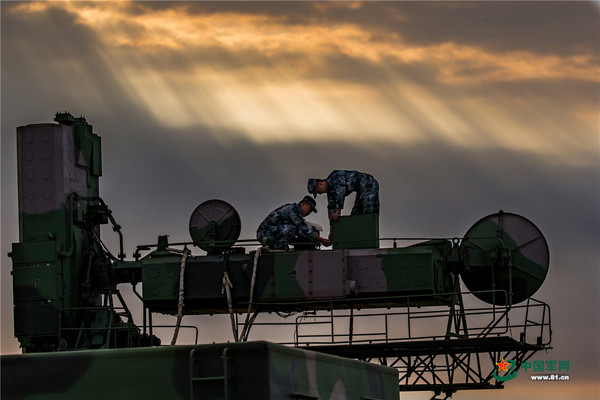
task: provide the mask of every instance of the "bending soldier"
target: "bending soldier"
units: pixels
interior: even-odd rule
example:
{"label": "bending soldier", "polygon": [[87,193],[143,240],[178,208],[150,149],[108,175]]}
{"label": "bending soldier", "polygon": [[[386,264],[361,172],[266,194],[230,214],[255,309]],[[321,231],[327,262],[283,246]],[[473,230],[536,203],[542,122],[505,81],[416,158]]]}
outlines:
{"label": "bending soldier", "polygon": [[307,186],[308,192],[314,195],[315,199],[317,194],[327,193],[328,203],[328,214],[331,222],[336,222],[340,215],[344,205],[345,197],[351,193],[356,192],[355,202],[350,215],[371,214],[379,214],[379,186],[377,181],[372,175],[353,170],[333,170],[326,179],[309,178]]}
{"label": "bending soldier", "polygon": [[305,222],[304,217],[308,216],[312,211],[317,212],[316,207],[316,201],[311,196],[306,196],[298,203],[291,203],[283,205],[269,214],[259,226],[257,230],[257,239],[263,244],[275,249],[285,249],[288,243],[296,241],[301,242],[319,242],[327,246],[331,245],[328,239],[320,237],[318,233]]}

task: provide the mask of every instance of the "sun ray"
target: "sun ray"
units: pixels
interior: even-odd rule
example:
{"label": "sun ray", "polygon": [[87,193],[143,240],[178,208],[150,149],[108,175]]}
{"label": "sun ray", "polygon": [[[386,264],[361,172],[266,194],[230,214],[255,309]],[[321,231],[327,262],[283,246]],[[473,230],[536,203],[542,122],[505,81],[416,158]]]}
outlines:
{"label": "sun ray", "polygon": [[[376,35],[360,24],[334,19],[290,23],[289,18],[264,12],[204,11],[200,8],[192,12],[187,3],[176,3],[170,7],[152,7],[151,3],[123,2],[65,2],[20,2],[9,11],[26,15],[42,14],[57,9],[70,13],[79,24],[95,34],[100,52],[116,81],[162,125],[177,128],[209,127],[211,131],[228,131],[234,141],[239,134],[257,143],[307,141],[344,141],[356,143],[383,141],[399,144],[433,140],[463,147],[500,147],[543,155],[562,162],[589,162],[596,158],[596,150],[580,145],[596,138],[598,112],[575,104],[564,106],[562,99],[540,102],[534,93],[519,94],[517,99],[510,92],[494,94],[493,86],[539,82],[577,81],[596,86],[600,83],[597,54],[540,54],[523,50],[497,51],[484,47],[450,41],[431,43],[410,43],[400,30]],[[544,110],[562,111],[563,125],[574,129],[568,134],[548,121]],[[66,79],[79,74],[70,67],[50,66]],[[345,5],[346,9],[361,11],[361,3]],[[316,4],[322,13],[328,13],[330,5]],[[404,17],[399,13],[394,16],[400,24]]]}

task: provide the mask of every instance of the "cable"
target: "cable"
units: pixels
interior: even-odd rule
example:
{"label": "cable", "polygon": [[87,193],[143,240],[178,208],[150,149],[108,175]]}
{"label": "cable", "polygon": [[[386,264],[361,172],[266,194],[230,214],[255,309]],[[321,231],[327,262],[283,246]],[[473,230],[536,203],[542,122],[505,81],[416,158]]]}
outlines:
{"label": "cable", "polygon": [[249,320],[252,304],[255,284],[257,272],[258,262],[262,247],[259,247],[256,251],[254,256],[253,265],[253,270],[250,289],[249,301],[246,319],[244,323],[244,327],[241,335],[240,340],[246,342],[248,337],[252,323],[256,317],[256,313],[250,324]]}
{"label": "cable", "polygon": [[230,290],[233,286],[228,276],[228,272],[224,271],[223,279],[222,284],[222,294],[226,293],[227,298],[228,302],[228,308],[230,316],[232,326],[232,330],[235,342],[239,341],[238,337],[238,333],[233,312],[231,294]]}
{"label": "cable", "polygon": [[175,345],[177,338],[181,322],[183,316],[184,296],[184,275],[186,262],[190,252],[186,245],[183,250],[183,254],[180,266],[180,285],[179,290],[178,311],[177,320],[175,328],[174,335],[171,342],[171,345]]}

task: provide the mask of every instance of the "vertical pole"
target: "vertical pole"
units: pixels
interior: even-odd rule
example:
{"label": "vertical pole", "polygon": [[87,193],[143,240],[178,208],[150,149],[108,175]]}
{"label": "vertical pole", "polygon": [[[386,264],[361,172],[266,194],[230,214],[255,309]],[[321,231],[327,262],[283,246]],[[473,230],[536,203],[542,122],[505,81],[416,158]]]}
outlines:
{"label": "vertical pole", "polygon": [[228,356],[229,349],[227,346],[223,351],[222,355],[223,361],[223,367],[224,389],[224,400],[229,400],[228,375],[228,364],[229,354]]}
{"label": "vertical pole", "polygon": [[[407,317],[408,335],[409,340],[411,337],[411,324],[410,305],[410,301],[411,300],[407,299]],[[387,318],[386,320],[386,329],[387,327]],[[387,335],[387,328],[386,330],[386,337]]]}
{"label": "vertical pole", "polygon": [[190,351],[189,358],[189,368],[190,388],[190,399],[193,400],[194,398],[194,381],[195,383],[194,376],[194,364],[195,358],[194,358],[196,350],[197,349],[193,349]]}
{"label": "vertical pole", "polygon": [[331,343],[333,343],[335,342],[334,333],[334,321],[333,308],[333,304],[330,303],[330,313],[331,331]]}
{"label": "vertical pole", "polygon": [[349,331],[349,344],[352,344],[353,336],[353,320],[354,322],[353,313],[353,307],[350,308],[350,312]]}

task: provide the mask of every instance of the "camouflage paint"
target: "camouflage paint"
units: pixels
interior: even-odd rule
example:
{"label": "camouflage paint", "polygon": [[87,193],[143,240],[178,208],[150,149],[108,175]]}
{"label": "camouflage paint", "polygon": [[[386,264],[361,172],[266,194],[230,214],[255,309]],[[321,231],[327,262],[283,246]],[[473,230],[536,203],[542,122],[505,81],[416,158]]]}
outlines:
{"label": "camouflage paint", "polygon": [[[449,298],[444,295],[453,291],[453,282],[449,274],[457,268],[452,257],[457,257],[458,249],[449,241],[437,241],[404,248],[388,249],[347,249],[331,250],[273,251],[263,250],[258,260],[254,298],[261,311],[277,311],[296,310],[299,301],[304,309],[319,309],[332,307],[347,308],[349,304],[366,307],[406,306],[407,297],[414,296],[414,304],[447,304]],[[226,294],[221,292],[223,275],[226,268],[233,286],[231,290],[233,304],[244,308],[249,298],[254,256],[254,252],[246,254],[189,257],[186,264],[184,293],[186,313],[228,313]],[[151,310],[169,314],[176,313],[181,255],[162,251],[155,251],[140,261],[145,303]],[[336,300],[336,304],[331,304],[326,300]]]}
{"label": "camouflage paint", "polygon": [[56,115],[57,124],[33,124],[17,128],[18,168],[19,229],[20,242],[14,244],[10,255],[13,259],[15,334],[19,340],[24,352],[56,350],[58,346],[69,347],[74,336],[70,330],[82,325],[82,320],[93,320],[94,316],[85,311],[80,308],[97,306],[100,296],[99,290],[107,287],[91,283],[88,269],[101,265],[106,256],[92,236],[100,234],[99,224],[107,222],[99,195],[99,178],[102,173],[101,160],[101,141],[83,117],[75,118],[66,113]]}
{"label": "camouflage paint", "polygon": [[[258,262],[254,301],[260,311],[294,311],[301,303],[303,309],[346,308],[350,306],[365,307],[381,307],[404,306],[408,300],[414,305],[436,305],[449,304],[457,274],[461,274],[468,288],[481,299],[491,304],[517,303],[531,296],[545,279],[549,260],[547,244],[541,233],[532,223],[520,216],[501,212],[477,222],[459,245],[459,240],[433,240],[402,248],[383,249],[379,248],[289,251],[271,251],[263,249]],[[231,302],[244,308],[248,298],[253,265],[253,253],[247,254],[239,253],[214,257],[193,257],[186,268],[185,289],[187,313],[224,313],[228,310],[225,295],[220,292],[223,273],[226,268],[233,285]],[[170,263],[158,262],[152,267],[164,271],[156,275],[156,281],[167,288],[159,308],[150,307],[161,312],[174,313],[177,294],[177,274],[180,255]],[[489,294],[493,288],[512,292],[512,299],[506,299],[501,293]],[[151,283],[144,280],[144,287]]]}
{"label": "camouflage paint", "polygon": [[254,399],[258,400],[303,399],[355,400],[370,399],[390,400],[399,399],[397,370],[391,368],[264,342],[249,342],[194,346],[175,346],[152,348],[84,351],[7,356],[2,356],[2,398],[30,400],[127,398],[132,399]]}

